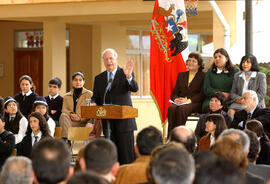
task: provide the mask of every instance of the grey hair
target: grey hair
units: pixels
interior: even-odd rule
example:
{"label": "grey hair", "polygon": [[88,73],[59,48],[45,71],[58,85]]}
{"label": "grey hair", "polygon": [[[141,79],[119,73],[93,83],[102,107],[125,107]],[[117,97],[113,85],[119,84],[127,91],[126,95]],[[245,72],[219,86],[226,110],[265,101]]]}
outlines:
{"label": "grey hair", "polygon": [[193,182],[195,175],[195,166],[193,157],[186,151],[182,149],[178,148],[167,148],[165,149],[160,151],[156,157],[154,158],[152,171],[151,171],[154,179],[157,183],[168,184],[189,184]]}
{"label": "grey hair", "polygon": [[31,160],[25,157],[21,156],[17,156],[15,157],[10,157],[8,158],[3,166],[3,169],[1,175],[1,184],[28,184],[32,183],[33,179],[32,172],[32,164]]}
{"label": "grey hair", "polygon": [[239,135],[239,138],[237,139],[233,139],[235,140],[242,145],[245,153],[247,153],[249,151],[250,141],[249,137],[248,136],[244,131],[237,129],[229,128],[231,129],[226,129],[220,134],[219,138],[221,138],[225,136],[232,136],[230,135],[235,134]]}
{"label": "grey hair", "polygon": [[256,100],[256,104],[258,105],[259,101],[258,100],[258,96],[256,92],[252,90],[245,90],[243,94],[245,93],[249,93],[253,99],[255,96]]}
{"label": "grey hair", "polygon": [[107,52],[111,52],[113,55],[115,59],[116,57],[117,59],[118,55],[115,49],[111,48],[109,48],[105,49],[102,53],[102,58],[104,58],[104,54]]}

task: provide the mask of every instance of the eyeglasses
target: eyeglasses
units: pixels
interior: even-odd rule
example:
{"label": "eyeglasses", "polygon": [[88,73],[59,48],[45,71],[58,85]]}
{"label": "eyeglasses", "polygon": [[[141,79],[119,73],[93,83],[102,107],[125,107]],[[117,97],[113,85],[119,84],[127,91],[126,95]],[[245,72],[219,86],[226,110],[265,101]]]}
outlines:
{"label": "eyeglasses", "polygon": [[244,96],[244,97],[239,98],[242,100],[246,100],[253,97],[248,96]]}
{"label": "eyeglasses", "polygon": [[198,62],[198,61],[194,59],[193,60],[189,59],[185,62],[199,63]]}

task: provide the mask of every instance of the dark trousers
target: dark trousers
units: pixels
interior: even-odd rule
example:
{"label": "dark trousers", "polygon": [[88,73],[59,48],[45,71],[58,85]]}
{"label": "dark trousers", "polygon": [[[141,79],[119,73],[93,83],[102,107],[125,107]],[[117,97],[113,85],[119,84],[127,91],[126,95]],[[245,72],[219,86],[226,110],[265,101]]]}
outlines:
{"label": "dark trousers", "polygon": [[[111,139],[115,144],[117,148],[118,156],[118,160],[120,164],[120,165],[132,163],[136,158],[134,147],[134,131],[129,131],[121,132],[117,131],[116,126],[117,121],[113,120],[115,122],[110,122],[111,135]],[[103,131],[106,137],[107,129],[107,125],[103,126]]]}
{"label": "dark trousers", "polygon": [[177,106],[173,104],[168,108],[168,114],[167,112],[168,122],[168,139],[170,135],[172,130],[176,127],[181,125],[185,125],[188,117],[190,115],[193,113],[197,112],[199,113],[201,109],[201,104],[199,103],[190,103],[192,104],[188,104]]}

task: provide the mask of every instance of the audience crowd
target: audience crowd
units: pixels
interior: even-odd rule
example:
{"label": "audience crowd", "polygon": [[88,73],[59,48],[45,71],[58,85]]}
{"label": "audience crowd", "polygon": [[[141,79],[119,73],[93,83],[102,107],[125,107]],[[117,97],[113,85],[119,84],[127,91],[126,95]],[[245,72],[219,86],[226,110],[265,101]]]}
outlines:
{"label": "audience crowd", "polygon": [[[259,71],[258,63],[256,57],[252,55],[247,55],[242,58],[240,64],[240,70],[232,64],[229,55],[224,48],[215,50],[213,63],[206,73],[203,72],[204,67],[201,55],[197,53],[190,53],[187,62],[188,72],[179,73],[175,87],[171,95],[172,104],[168,110],[168,130],[167,135],[162,135],[161,131],[152,126],[147,127],[138,132],[134,145],[123,146],[120,150],[117,141],[103,138],[102,126],[100,120],[90,120],[81,117],[81,106],[90,104],[93,92],[84,88],[85,78],[82,72],[77,72],[72,75],[72,85],[73,89],[62,97],[59,93],[62,85],[61,79],[54,77],[48,82],[48,96],[41,97],[33,91],[35,87],[31,77],[27,75],[22,76],[19,80],[21,92],[12,97],[0,98],[0,184],[118,184],[256,184],[270,183],[270,109],[265,107],[266,84],[266,76]],[[92,126],[101,129],[97,135],[91,137],[86,145],[79,152],[75,165],[73,165],[69,139],[68,141],[68,128],[73,126]],[[201,113],[194,131],[185,125],[188,116]],[[122,152],[133,154],[134,149],[136,154],[136,160],[125,165],[121,160]],[[127,78],[126,85],[131,84],[134,77],[131,69],[128,73],[125,68],[125,74]],[[55,138],[55,127],[62,127],[61,138]],[[109,59],[104,66],[109,67]],[[106,90],[111,90],[109,84]],[[118,131],[112,130],[115,135]],[[122,136],[126,132],[120,132]],[[134,147],[129,150],[130,146]]]}

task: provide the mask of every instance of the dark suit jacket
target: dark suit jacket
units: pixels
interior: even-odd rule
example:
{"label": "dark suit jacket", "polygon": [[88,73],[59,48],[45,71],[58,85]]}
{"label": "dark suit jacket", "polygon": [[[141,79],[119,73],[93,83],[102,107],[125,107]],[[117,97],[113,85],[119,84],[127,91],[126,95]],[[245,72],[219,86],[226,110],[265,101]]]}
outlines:
{"label": "dark suit jacket", "polygon": [[14,150],[15,144],[15,139],[14,135],[10,132],[5,130],[0,134],[0,172],[2,167],[2,166],[7,158],[11,155],[13,148]]}
{"label": "dark suit jacket", "polygon": [[[32,140],[31,133],[28,133],[18,145],[17,151],[17,155],[25,156],[26,157],[30,158],[32,149]],[[45,138],[53,138],[50,136],[42,136],[40,140],[44,139]]]}
{"label": "dark suit jacket", "polygon": [[[112,84],[111,88],[107,93],[105,101],[106,104],[121,105],[125,105],[132,106],[132,100],[131,102],[130,92],[135,92],[138,90],[138,86],[136,81],[135,80],[134,74],[132,74],[133,78],[130,84],[128,82],[122,68],[118,67],[115,75]],[[103,98],[107,84],[108,84],[107,77],[107,71],[105,71],[100,74],[96,76],[94,82],[94,86],[92,100],[98,105],[102,105],[103,103]],[[110,120],[111,123],[115,123],[116,131],[120,132],[131,131],[136,130],[137,128],[136,123],[134,118],[129,118],[131,119],[117,120]],[[106,129],[106,124],[102,123],[105,127],[103,128]]]}
{"label": "dark suit jacket", "polygon": [[263,178],[259,176],[254,174],[247,171],[246,172],[246,182],[244,183],[249,184],[264,184],[265,182]]}
{"label": "dark suit jacket", "polygon": [[[260,140],[260,144],[261,150],[258,157],[256,161],[256,164],[263,164],[270,165],[270,145],[267,140],[263,137],[261,137]],[[269,174],[270,176],[270,173]]]}
{"label": "dark suit jacket", "polygon": [[186,97],[189,99],[191,99],[192,103],[202,103],[202,102],[204,99],[203,85],[205,74],[204,72],[197,72],[194,78],[190,84],[189,86],[188,83],[189,73],[188,71],[186,72],[180,72],[178,75],[177,79],[176,84],[171,94],[171,99],[174,101],[176,98],[181,97]]}
{"label": "dark suit jacket", "polygon": [[268,165],[264,165],[262,164],[256,165],[252,163],[249,163],[247,169],[248,172],[252,173],[261,177],[266,181],[268,181],[270,178],[270,166]]}
{"label": "dark suit jacket", "polygon": [[[269,135],[270,131],[270,109],[266,108],[259,108],[257,106],[253,113],[251,119],[255,119],[259,121],[263,124],[264,129],[267,135]],[[247,112],[245,110],[241,110],[241,111],[236,112],[230,128],[235,128],[244,129],[246,120],[247,120]],[[242,120],[244,122],[244,126],[240,128],[238,125]]]}

